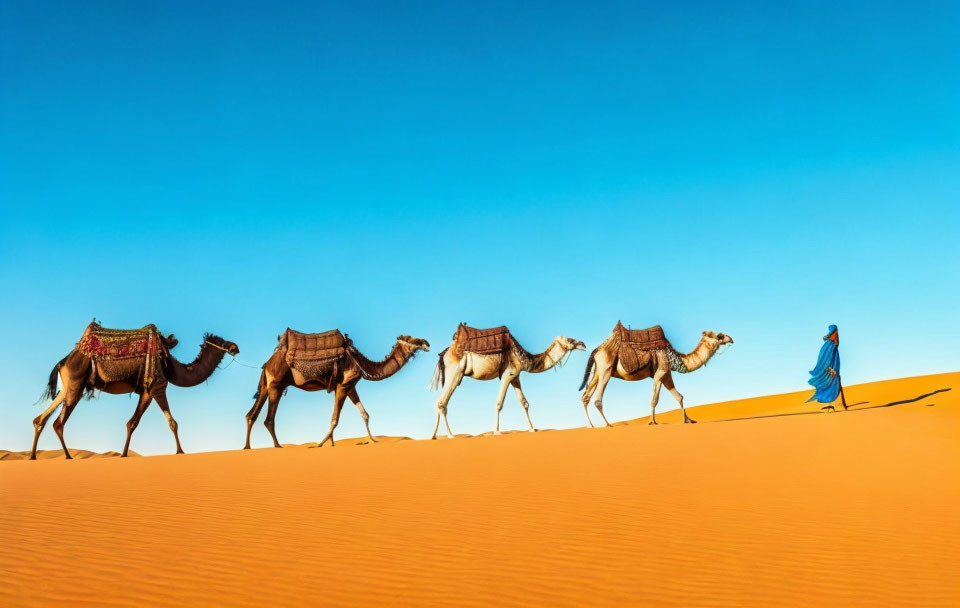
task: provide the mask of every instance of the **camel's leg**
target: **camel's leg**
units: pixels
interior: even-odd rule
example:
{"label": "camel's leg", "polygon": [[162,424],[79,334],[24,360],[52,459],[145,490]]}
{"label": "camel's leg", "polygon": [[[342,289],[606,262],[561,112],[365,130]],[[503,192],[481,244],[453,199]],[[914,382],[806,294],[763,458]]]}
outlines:
{"label": "camel's leg", "polygon": [[264,423],[273,440],[275,449],[282,447],[277,438],[275,431],[275,418],[277,410],[283,391],[280,387],[273,385],[269,385],[267,391],[269,402],[267,414]]}
{"label": "camel's leg", "polygon": [[464,365],[462,359],[461,362],[455,366],[448,366],[445,371],[447,382],[436,404],[436,421],[434,430],[431,439],[435,439],[439,428],[440,420],[442,414],[447,430],[448,436],[453,439],[454,437],[447,420],[447,408],[453,393],[460,384],[464,376]]}
{"label": "camel's leg", "polygon": [[603,409],[603,396],[606,388],[612,376],[612,367],[598,372],[599,378],[597,382],[597,397],[595,403],[595,405],[605,424],[608,427],[612,426],[606,418]]}
{"label": "camel's leg", "polygon": [[183,454],[184,452],[179,441],[178,432],[178,424],[171,414],[165,392],[165,388],[161,388],[152,393],[152,394],[168,423],[168,425],[175,438],[176,446],[176,454]]}
{"label": "camel's leg", "polygon": [[500,415],[507,390],[512,378],[509,374],[505,373],[501,379],[501,385],[496,403],[495,422],[495,426],[494,435],[500,435],[499,422],[500,424]]}
{"label": "camel's leg", "polygon": [[54,430],[57,434],[63,448],[66,459],[72,459],[64,440],[63,431],[65,424],[81,398],[82,393],[78,392],[77,394],[66,397],[59,418],[53,422],[53,426]]}
{"label": "camel's leg", "polygon": [[510,381],[515,390],[518,399],[523,409],[527,419],[529,427],[529,432],[537,432],[531,420],[529,413],[529,403],[522,391],[519,374]]}
{"label": "camel's leg", "polygon": [[376,443],[377,441],[371,433],[369,425],[369,416],[360,400],[360,399],[354,385],[348,393],[348,396],[352,402],[356,405],[365,424],[368,437],[371,443]]}
{"label": "camel's leg", "polygon": [[595,365],[593,372],[583,393],[581,398],[584,408],[585,414],[589,428],[595,428],[590,418],[588,409],[590,401],[598,385],[599,373],[597,368]]}
{"label": "camel's leg", "polygon": [[252,407],[246,416],[247,427],[245,444],[244,449],[250,449],[250,440],[252,427],[258,417],[261,410],[268,397],[268,393],[266,385],[262,375],[258,394]]}
{"label": "camel's leg", "polygon": [[683,400],[683,396],[675,387],[671,372],[667,372],[663,378],[662,381],[663,386],[666,387],[680,405],[684,420],[684,423],[696,423],[696,421],[689,417],[685,412]]}
{"label": "camel's leg", "polygon": [[127,435],[124,447],[121,456],[127,457],[132,434],[137,427],[143,414],[151,402],[153,398],[147,391],[140,395],[137,407],[132,417],[127,423]]}
{"label": "camel's leg", "polygon": [[335,390],[335,401],[329,431],[317,447],[322,447],[329,439],[331,443],[331,447],[335,446],[333,438],[334,430],[338,424],[340,414],[347,397],[348,389],[342,385],[338,384]]}
{"label": "camel's leg", "polygon": [[35,433],[31,450],[30,460],[36,460],[36,456],[38,440],[49,418],[53,413],[64,401],[66,390],[61,390],[56,396],[53,401],[33,422]]}
{"label": "camel's leg", "polygon": [[658,424],[655,417],[655,411],[659,398],[659,394],[663,379],[667,371],[658,368],[654,373],[653,380],[654,383],[653,388],[653,393],[651,403],[651,420],[647,423],[650,425],[654,425]]}

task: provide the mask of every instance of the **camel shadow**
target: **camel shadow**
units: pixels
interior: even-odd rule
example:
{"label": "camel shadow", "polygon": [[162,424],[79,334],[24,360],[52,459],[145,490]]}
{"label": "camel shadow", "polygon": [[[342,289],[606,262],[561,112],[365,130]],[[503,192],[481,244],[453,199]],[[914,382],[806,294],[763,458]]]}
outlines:
{"label": "camel shadow", "polygon": [[[864,411],[873,409],[886,408],[917,402],[941,393],[947,392],[953,389],[948,387],[935,390],[912,398],[895,401],[888,403],[869,406],[847,411]],[[711,421],[709,422],[728,422],[759,419],[784,417],[799,416],[836,413],[831,411],[816,410],[807,412],[797,412],[751,416],[738,418],[733,418]],[[869,403],[868,401],[863,401],[847,406],[852,407]]]}

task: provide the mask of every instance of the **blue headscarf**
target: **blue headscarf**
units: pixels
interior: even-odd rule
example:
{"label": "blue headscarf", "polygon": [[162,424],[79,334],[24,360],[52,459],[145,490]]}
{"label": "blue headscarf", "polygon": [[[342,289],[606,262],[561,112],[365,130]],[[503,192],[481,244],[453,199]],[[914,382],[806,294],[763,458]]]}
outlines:
{"label": "blue headscarf", "polygon": [[808,401],[817,401],[823,403],[830,403],[837,399],[840,392],[840,362],[838,349],[839,339],[836,325],[830,325],[828,333],[824,338],[824,343],[820,350],[818,359],[815,368],[810,373],[811,377],[807,382],[816,389],[815,393]]}

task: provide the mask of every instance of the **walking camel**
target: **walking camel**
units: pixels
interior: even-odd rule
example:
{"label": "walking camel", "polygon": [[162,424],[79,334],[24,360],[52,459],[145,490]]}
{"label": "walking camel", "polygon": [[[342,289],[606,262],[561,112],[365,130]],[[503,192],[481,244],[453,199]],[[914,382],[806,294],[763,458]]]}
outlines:
{"label": "walking camel", "polygon": [[[607,427],[611,425],[604,415],[602,401],[605,388],[611,378],[620,378],[631,382],[652,377],[654,382],[651,406],[651,419],[649,424],[658,424],[655,415],[661,385],[665,386],[679,403],[685,423],[696,423],[687,414],[684,408],[683,397],[675,387],[671,372],[689,373],[705,365],[717,352],[720,347],[735,342],[727,334],[704,331],[700,340],[694,350],[687,354],[678,353],[666,339],[660,326],[656,326],[643,330],[626,329],[619,320],[611,335],[592,352],[588,360],[580,390],[585,389],[581,398],[589,427],[594,427],[589,415],[588,406],[593,393],[599,390],[595,405]],[[591,369],[595,365],[594,374],[590,377]]]}
{"label": "walking camel", "polygon": [[323,446],[328,439],[334,445],[333,434],[346,398],[350,398],[361,413],[370,442],[376,442],[369,429],[369,416],[361,402],[355,387],[360,379],[383,380],[395,374],[420,350],[429,351],[429,344],[426,340],[405,335],[400,335],[390,353],[381,361],[371,361],[356,349],[348,337],[337,330],[314,334],[304,334],[288,328],[278,339],[278,347],[263,366],[253,406],[246,416],[247,426],[245,449],[250,449],[250,432],[265,402],[270,401],[264,424],[272,437],[275,447],[281,447],[275,432],[275,415],[282,395],[291,386],[310,392],[322,390],[334,393],[334,405],[330,428],[318,447]]}
{"label": "walking camel", "polygon": [[529,403],[522,391],[519,376],[521,372],[538,373],[552,368],[563,361],[572,350],[585,350],[584,342],[558,335],[544,352],[537,354],[530,354],[514,339],[505,326],[483,330],[475,329],[461,322],[455,334],[451,346],[440,353],[430,389],[444,388],[436,404],[437,415],[432,439],[436,439],[442,414],[448,437],[454,438],[447,417],[447,408],[452,395],[465,376],[480,380],[490,380],[500,377],[501,385],[496,404],[496,414],[494,434],[500,435],[500,415],[508,386],[512,385],[522,406],[531,432],[535,431],[529,413]]}
{"label": "walking camel", "polygon": [[[183,364],[168,352],[179,342],[172,334],[165,338],[153,324],[137,330],[116,330],[104,328],[94,321],[89,325],[73,350],[55,365],[49,376],[48,385],[43,396],[54,400],[33,422],[35,433],[31,450],[31,461],[36,459],[38,440],[50,416],[62,404],[60,416],[53,424],[67,459],[72,459],[63,436],[64,425],[85,393],[89,398],[96,389],[111,394],[137,393],[139,398],[135,412],[127,424],[127,434],[122,456],[127,456],[132,435],[146,409],[154,399],[162,411],[175,438],[177,455],[184,453],[178,438],[178,424],[171,414],[166,395],[167,383],[183,387],[195,386],[208,379],[226,354],[233,356],[239,353],[237,345],[214,335],[206,334],[198,357],[190,364]],[[58,376],[63,385],[57,393]]]}

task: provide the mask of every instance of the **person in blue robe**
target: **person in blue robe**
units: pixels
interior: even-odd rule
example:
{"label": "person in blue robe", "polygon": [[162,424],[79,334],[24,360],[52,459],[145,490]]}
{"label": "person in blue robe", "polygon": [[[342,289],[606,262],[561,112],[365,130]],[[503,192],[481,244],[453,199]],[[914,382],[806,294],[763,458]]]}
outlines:
{"label": "person in blue robe", "polygon": [[840,376],[839,339],[837,325],[830,325],[822,347],[815,367],[810,373],[811,377],[807,382],[816,389],[815,394],[807,402],[816,400],[821,403],[833,403],[840,395],[845,410],[847,406],[843,395]]}

